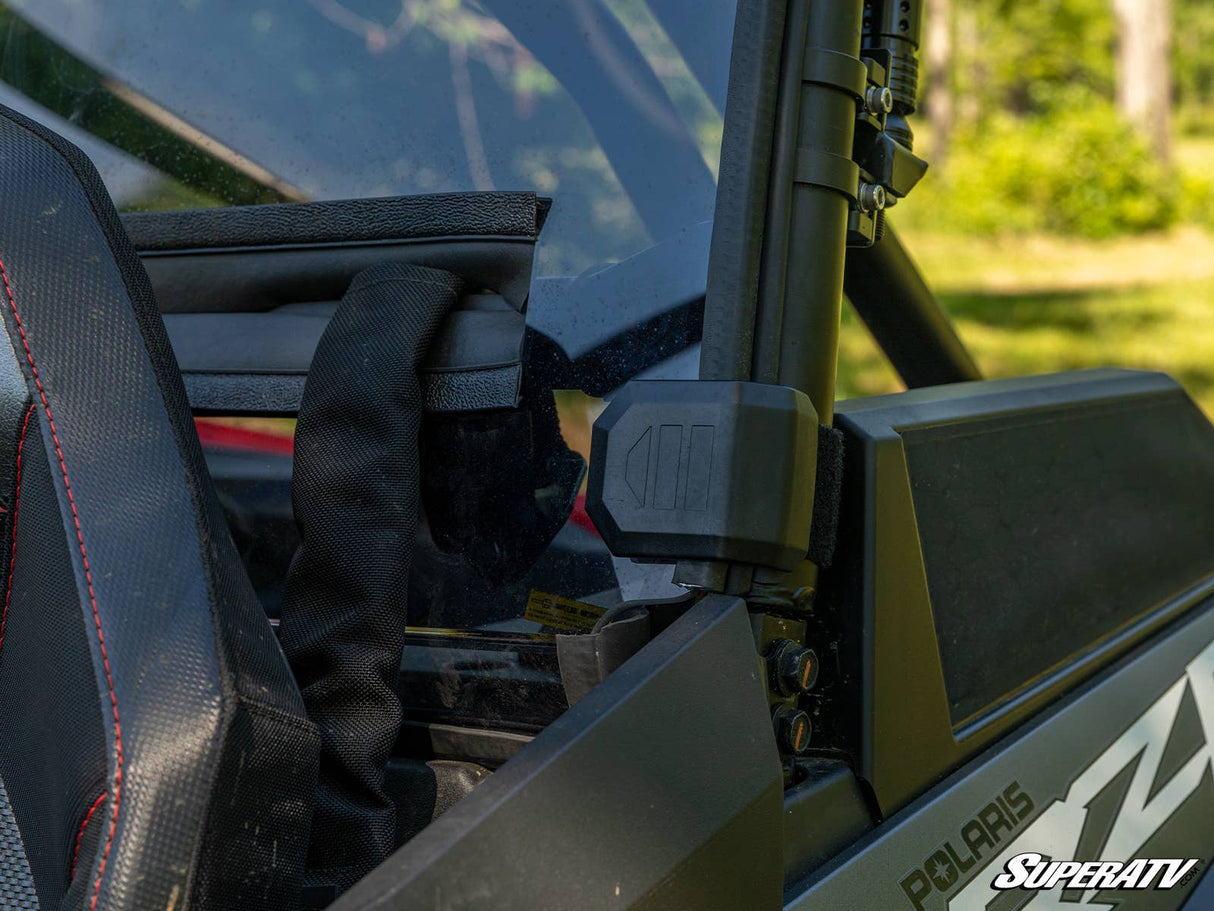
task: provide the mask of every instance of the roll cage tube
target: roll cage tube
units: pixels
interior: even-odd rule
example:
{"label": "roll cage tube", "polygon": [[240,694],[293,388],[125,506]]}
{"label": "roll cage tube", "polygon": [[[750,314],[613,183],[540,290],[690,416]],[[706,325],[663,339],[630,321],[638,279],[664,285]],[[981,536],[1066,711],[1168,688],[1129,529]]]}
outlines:
{"label": "roll cage tube", "polygon": [[[817,425],[830,426],[833,414],[845,262],[851,212],[860,208],[861,170],[853,159],[857,130],[875,68],[862,61],[862,35],[872,32],[874,13],[864,2],[826,3],[815,0],[795,0],[767,6],[767,21],[755,18],[749,35],[741,29],[750,19],[745,0],[739,5],[729,100],[750,98],[751,105],[727,104],[717,214],[714,224],[701,359],[701,379],[772,384],[797,390],[809,399]],[[800,614],[816,584],[817,566],[803,562],[795,567],[725,565],[726,561],[683,560],[675,572],[676,582],[705,588],[748,594],[764,605]],[[805,474],[796,474],[772,491],[774,500],[789,502],[794,492],[807,486]],[[745,50],[774,44],[779,37],[779,68],[749,58]],[[742,148],[750,174],[725,166],[735,148]],[[771,139],[745,141],[738,134],[752,130]],[[802,527],[813,522],[813,491],[808,515],[799,519]],[[808,545],[810,528],[798,528],[797,535]],[[876,79],[888,83],[889,69],[880,67]],[[819,442],[828,444],[835,437],[825,428]],[[730,208],[743,218],[730,219]]]}
{"label": "roll cage tube", "polygon": [[[822,424],[831,423],[841,296],[843,290],[909,387],[981,378],[979,372],[896,236],[885,228],[883,212],[875,244],[848,244],[847,213],[862,207],[858,189],[835,178],[849,169],[840,159],[862,158],[858,180],[867,182],[872,157],[855,143],[856,107],[868,108],[874,70],[882,70],[890,95],[882,131],[909,153],[912,135],[905,118],[914,111],[921,12],[919,1],[825,3],[820,0],[793,0],[777,4],[739,0],[705,308],[700,379],[776,382],[809,394]],[[864,61],[870,81],[858,91],[845,74]],[[905,194],[896,176],[887,189],[892,200]]]}
{"label": "roll cage tube", "polygon": [[982,379],[982,374],[896,234],[888,226],[882,241],[870,248],[851,248],[847,251],[844,290],[854,309],[906,385],[911,388],[978,380]]}
{"label": "roll cage tube", "polygon": [[708,277],[699,381],[635,382],[625,387],[595,424],[587,509],[615,555],[676,564],[674,581],[692,589],[742,595],[750,606],[757,645],[768,661],[768,702],[789,782],[795,757],[809,747],[811,724],[797,700],[815,681],[817,660],[807,645],[807,609],[812,603],[818,572],[832,561],[842,462],[840,434],[832,428],[840,319],[847,263],[874,268],[846,283],[857,309],[910,382],[977,379],[976,368],[885,221],[886,202],[904,197],[921,177],[927,164],[914,156],[907,116],[915,111],[920,15],[918,0],[785,0],[738,0]]}

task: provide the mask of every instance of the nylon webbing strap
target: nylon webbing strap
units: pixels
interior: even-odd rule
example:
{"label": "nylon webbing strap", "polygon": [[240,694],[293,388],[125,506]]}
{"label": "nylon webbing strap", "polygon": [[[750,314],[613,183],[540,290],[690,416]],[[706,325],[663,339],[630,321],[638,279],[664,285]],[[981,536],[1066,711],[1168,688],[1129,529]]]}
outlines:
{"label": "nylon webbing strap", "polygon": [[600,628],[586,634],[560,634],[556,637],[558,664],[568,704],[572,706],[646,644],[651,638],[650,618],[648,610],[642,605],[635,605],[627,614]]}
{"label": "nylon webbing strap", "polygon": [[419,510],[419,429],[424,404],[417,371],[441,318],[458,300],[462,280],[441,270],[387,263],[357,275],[321,339],[308,374],[296,430],[292,501],[302,541],[288,573],[282,606],[281,641],[323,746],[306,882],[313,888],[331,885],[340,893],[383,860],[395,848],[396,808],[384,790],[385,767],[400,726],[401,710],[395,689],[404,643],[407,592]]}
{"label": "nylon webbing strap", "polygon": [[602,615],[589,633],[557,634],[556,639],[559,670],[568,703],[571,707],[694,604],[695,597],[691,592],[671,598],[631,601],[618,604]]}

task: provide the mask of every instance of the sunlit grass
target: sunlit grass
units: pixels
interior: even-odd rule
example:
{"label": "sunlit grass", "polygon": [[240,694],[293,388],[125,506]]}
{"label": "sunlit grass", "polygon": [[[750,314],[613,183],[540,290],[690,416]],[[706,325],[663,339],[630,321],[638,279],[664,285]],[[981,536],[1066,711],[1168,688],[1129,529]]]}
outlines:
{"label": "sunlit grass", "polygon": [[[1120,366],[1165,371],[1180,381],[1209,415],[1214,416],[1214,235],[1188,228],[1170,234],[1101,242],[1046,238],[979,239],[921,234],[904,238],[986,375],[997,377],[1105,366]],[[845,317],[841,347],[839,389],[841,396],[876,394],[902,388],[859,322],[849,314]]]}
{"label": "sunlit grass", "polygon": [[1176,162],[1182,169],[1199,174],[1208,175],[1214,165],[1214,135],[1204,135],[1200,136],[1188,136],[1176,143],[1173,152]]}

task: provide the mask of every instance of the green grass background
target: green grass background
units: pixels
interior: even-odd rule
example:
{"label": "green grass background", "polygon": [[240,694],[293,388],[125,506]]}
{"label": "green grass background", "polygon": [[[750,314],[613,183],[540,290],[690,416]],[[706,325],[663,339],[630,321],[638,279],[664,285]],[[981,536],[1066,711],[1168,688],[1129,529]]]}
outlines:
{"label": "green grass background", "polygon": [[[1159,233],[1100,240],[1047,236],[974,237],[950,231],[934,232],[923,227],[926,213],[915,211],[911,229],[900,231],[902,238],[986,376],[1001,377],[1103,366],[1121,366],[1165,371],[1180,381],[1208,415],[1214,418],[1214,232],[1190,225]],[[901,390],[902,386],[858,319],[846,309],[842,327],[837,397],[844,398]],[[1214,136],[1182,140],[1176,151],[1178,164],[1195,171],[1214,172]],[[898,226],[900,210],[890,212],[891,223]],[[913,194],[902,205],[914,206]]]}

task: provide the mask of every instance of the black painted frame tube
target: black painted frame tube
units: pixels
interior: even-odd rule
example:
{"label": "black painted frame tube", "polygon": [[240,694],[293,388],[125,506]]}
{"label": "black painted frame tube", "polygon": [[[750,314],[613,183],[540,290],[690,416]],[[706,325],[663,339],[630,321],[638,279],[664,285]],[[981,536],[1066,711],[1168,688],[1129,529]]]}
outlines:
{"label": "black painted frame tube", "polygon": [[[845,88],[802,80],[796,132],[797,166],[788,201],[789,224],[779,343],[778,383],[807,393],[823,425],[832,423],[849,207],[856,187],[829,186],[820,173],[823,162],[851,162],[857,109],[854,98]],[[840,54],[859,58],[863,0],[793,0],[792,7],[809,6],[803,54]]]}
{"label": "black painted frame tube", "polygon": [[945,313],[895,233],[887,226],[884,239],[871,248],[848,249],[845,276],[845,292],[854,309],[908,387],[913,388],[982,379],[982,374]]}

